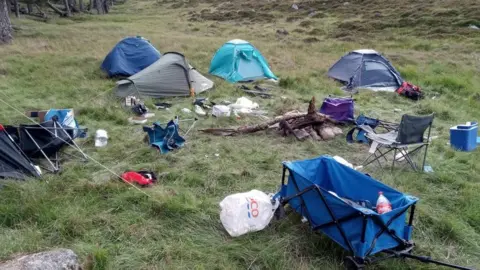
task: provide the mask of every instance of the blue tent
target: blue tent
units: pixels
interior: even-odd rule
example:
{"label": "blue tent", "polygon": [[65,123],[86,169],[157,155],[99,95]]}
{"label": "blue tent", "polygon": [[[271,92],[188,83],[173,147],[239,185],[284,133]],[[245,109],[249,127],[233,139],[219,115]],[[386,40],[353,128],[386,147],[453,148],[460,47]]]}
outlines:
{"label": "blue tent", "polygon": [[267,62],[260,52],[253,45],[246,41],[235,39],[224,44],[215,54],[211,62],[209,73],[222,78],[232,83],[243,81],[251,81],[263,79],[277,79],[277,78],[270,69]]}
{"label": "blue tent", "polygon": [[127,77],[135,74],[157,61],[161,56],[160,52],[155,47],[151,45],[149,41],[141,37],[127,37],[118,43],[105,58],[101,66],[101,67],[110,77],[119,76],[125,76]]}

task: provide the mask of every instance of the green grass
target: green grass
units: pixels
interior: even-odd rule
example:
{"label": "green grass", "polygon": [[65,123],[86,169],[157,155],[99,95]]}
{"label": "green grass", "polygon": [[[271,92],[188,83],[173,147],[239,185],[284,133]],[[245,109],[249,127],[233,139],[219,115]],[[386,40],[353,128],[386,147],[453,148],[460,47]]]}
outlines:
{"label": "green grass", "polygon": [[[108,171],[92,162],[67,161],[62,174],[24,182],[4,182],[0,194],[0,261],[16,254],[34,252],[56,247],[72,248],[79,255],[86,269],[340,269],[345,252],[326,237],[312,232],[294,213],[285,220],[275,221],[265,230],[236,238],[229,237],[220,224],[218,203],[229,194],[256,189],[274,193],[281,181],[281,161],[314,157],[322,154],[339,155],[356,164],[361,163],[367,154],[367,148],[360,145],[346,145],[343,135],[330,142],[297,141],[266,132],[236,137],[214,137],[194,131],[188,135],[186,148],[162,156],[144,144],[142,128],[127,124],[129,113],[112,94],[113,80],[106,79],[99,69],[100,62],[118,40],[127,35],[143,35],[163,52],[181,51],[199,71],[206,74],[212,54],[226,41],[235,38],[247,39],[262,51],[281,81],[277,90],[278,96],[271,100],[254,99],[272,116],[294,109],[304,109],[308,100],[314,95],[319,101],[328,94],[341,94],[336,84],[326,77],[326,70],[344,53],[353,49],[371,47],[385,54],[408,80],[423,87],[427,98],[419,102],[413,102],[389,93],[362,92],[356,96],[356,112],[398,122],[402,113],[437,113],[432,135],[437,136],[429,150],[428,162],[436,172],[432,174],[419,174],[406,170],[383,172],[373,167],[367,172],[397,189],[421,197],[415,222],[414,239],[417,245],[416,253],[428,255],[451,263],[480,267],[480,167],[478,151],[468,153],[456,152],[448,145],[449,127],[459,123],[480,119],[480,35],[467,29],[468,22],[480,21],[474,1],[406,1],[402,4],[385,1],[349,1],[350,5],[332,4],[337,1],[303,1],[298,12],[290,9],[291,1],[246,1],[241,6],[235,2],[211,1],[150,1],[144,0],[118,5],[106,16],[82,15],[71,19],[53,18],[46,23],[14,18],[13,23],[21,27],[12,45],[0,47],[0,98],[21,110],[69,107],[77,109],[79,122],[89,128],[91,137],[79,142],[86,153],[118,174],[126,170],[148,169],[169,174],[154,187],[138,191],[119,181]],[[216,88],[202,96],[218,101],[226,99],[233,101],[242,94],[231,85],[214,77]],[[209,118],[200,120],[196,127],[238,126],[258,122],[256,118],[216,119]],[[180,109],[191,106],[191,99],[176,98],[171,112],[157,110],[155,120],[166,121],[177,115],[188,118]],[[438,269],[411,261],[396,260],[375,265],[372,269]],[[28,122],[19,113],[1,104],[0,123],[15,124]],[[106,149],[94,149],[92,136],[97,128],[105,128],[111,136]],[[290,35],[278,37],[276,29],[286,29]],[[310,8],[317,9],[317,15],[307,17]],[[303,40],[315,37],[317,42],[307,43]],[[263,14],[271,14],[257,20]]]}

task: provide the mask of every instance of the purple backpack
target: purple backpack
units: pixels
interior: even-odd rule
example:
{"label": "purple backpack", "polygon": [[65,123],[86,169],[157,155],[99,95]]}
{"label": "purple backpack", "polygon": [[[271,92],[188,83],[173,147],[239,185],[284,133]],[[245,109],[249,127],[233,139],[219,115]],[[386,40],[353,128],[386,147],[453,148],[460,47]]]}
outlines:
{"label": "purple backpack", "polygon": [[340,122],[350,122],[354,121],[354,102],[353,98],[349,97],[343,97],[339,98],[335,97],[328,97],[324,99],[324,100],[320,109],[320,113],[330,116],[331,118]]}

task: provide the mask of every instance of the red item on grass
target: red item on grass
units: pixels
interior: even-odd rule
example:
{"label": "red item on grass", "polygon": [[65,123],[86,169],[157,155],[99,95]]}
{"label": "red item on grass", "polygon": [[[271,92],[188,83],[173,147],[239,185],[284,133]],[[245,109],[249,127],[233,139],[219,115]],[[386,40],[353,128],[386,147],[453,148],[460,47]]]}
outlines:
{"label": "red item on grass", "polygon": [[139,173],[131,171],[127,172],[126,172],[121,175],[122,179],[123,179],[127,182],[131,183],[135,183],[141,186],[146,186],[150,185],[154,183],[154,180],[145,177]]}

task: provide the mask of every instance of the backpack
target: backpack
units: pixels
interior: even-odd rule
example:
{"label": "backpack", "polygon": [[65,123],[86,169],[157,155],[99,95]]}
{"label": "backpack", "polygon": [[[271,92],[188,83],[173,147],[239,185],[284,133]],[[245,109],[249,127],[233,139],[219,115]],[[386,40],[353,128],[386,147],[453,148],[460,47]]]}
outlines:
{"label": "backpack", "polygon": [[408,82],[404,81],[402,84],[396,91],[398,94],[404,96],[413,100],[418,100],[423,98],[424,96],[422,92],[421,91],[420,87],[419,87]]}

